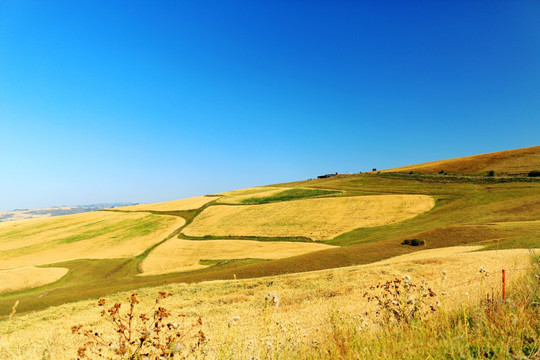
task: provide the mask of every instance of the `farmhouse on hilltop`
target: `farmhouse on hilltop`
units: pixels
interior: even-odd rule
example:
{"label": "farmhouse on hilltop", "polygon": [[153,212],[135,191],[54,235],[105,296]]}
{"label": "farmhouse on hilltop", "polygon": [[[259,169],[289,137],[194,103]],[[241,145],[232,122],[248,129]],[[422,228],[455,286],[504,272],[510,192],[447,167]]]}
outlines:
{"label": "farmhouse on hilltop", "polygon": [[334,174],[328,174],[317,176],[318,179],[326,178],[330,178],[335,176],[339,174],[337,172]]}

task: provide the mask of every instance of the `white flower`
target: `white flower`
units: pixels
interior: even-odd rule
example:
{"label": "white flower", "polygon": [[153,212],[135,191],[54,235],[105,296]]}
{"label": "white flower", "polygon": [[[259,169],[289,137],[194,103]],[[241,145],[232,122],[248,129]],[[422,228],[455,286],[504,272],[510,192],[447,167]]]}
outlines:
{"label": "white flower", "polygon": [[278,306],[279,308],[279,303],[280,301],[278,295],[275,293],[269,293],[265,296],[265,300],[270,304],[277,308]]}
{"label": "white flower", "polygon": [[184,346],[180,343],[174,343],[171,347],[171,351],[173,354],[181,352],[184,348]]}

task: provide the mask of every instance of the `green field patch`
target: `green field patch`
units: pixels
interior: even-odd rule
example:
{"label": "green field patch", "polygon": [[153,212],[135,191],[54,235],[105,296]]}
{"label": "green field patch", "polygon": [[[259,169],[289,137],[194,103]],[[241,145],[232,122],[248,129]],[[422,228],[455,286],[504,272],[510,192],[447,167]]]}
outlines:
{"label": "green field patch", "polygon": [[282,191],[276,194],[271,195],[266,197],[255,197],[243,199],[240,204],[252,205],[255,204],[263,204],[275,202],[279,202],[286,201],[309,198],[325,196],[338,194],[343,192],[339,190],[314,189],[306,188],[296,188]]}
{"label": "green field patch", "polygon": [[100,228],[86,231],[79,234],[58,239],[58,243],[71,243],[90,239],[110,233],[120,231],[118,230],[123,230],[120,234],[110,237],[114,239],[122,240],[134,237],[147,235],[160,229],[162,217],[156,215],[150,215],[140,220],[127,220],[118,222],[114,224],[104,226]]}

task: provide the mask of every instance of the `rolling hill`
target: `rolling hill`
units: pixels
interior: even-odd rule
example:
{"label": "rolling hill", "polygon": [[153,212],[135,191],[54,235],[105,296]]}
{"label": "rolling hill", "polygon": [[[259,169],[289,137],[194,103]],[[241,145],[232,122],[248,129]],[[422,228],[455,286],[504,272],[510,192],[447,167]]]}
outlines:
{"label": "rolling hill", "polygon": [[442,171],[452,174],[485,175],[490,171],[494,171],[496,175],[526,175],[531,171],[536,170],[540,170],[540,146],[534,146],[525,148],[495,152],[451,159],[436,161],[384,170],[381,172],[389,172],[406,173],[410,172],[421,173],[438,173]]}
{"label": "rolling hill", "polygon": [[[534,178],[476,176],[472,181],[440,175],[428,178],[407,175],[399,176],[384,172],[380,174],[357,174],[265,186],[155,204],[146,204],[67,216],[0,223],[0,268],[5,279],[13,273],[14,281],[4,280],[6,289],[18,289],[0,295],[0,317],[6,315],[15,300],[21,300],[18,311],[25,312],[125,290],[168,283],[249,278],[326,269],[370,263],[421,250],[463,245],[475,245],[490,249],[539,247],[537,234],[540,229],[540,179]],[[455,164],[455,170],[474,171],[488,167],[511,173],[536,166],[540,150],[539,146],[528,148],[442,161],[437,164]],[[64,269],[50,277],[50,281],[30,282],[21,274],[36,273],[45,268]],[[420,239],[424,246],[401,245],[405,239]],[[421,169],[424,164],[410,167]]]}
{"label": "rolling hill", "polygon": [[[441,161],[395,169],[387,172],[346,175],[245,189],[154,204],[144,204],[72,215],[0,223],[0,359],[42,359],[45,353],[54,352],[56,358],[73,358],[78,344],[68,328],[78,323],[104,328],[104,319],[93,313],[92,298],[105,297],[110,301],[121,301],[137,288],[141,295],[141,302],[149,306],[156,291],[170,291],[173,295],[171,309],[182,314],[182,321],[195,321],[200,315],[210,324],[206,331],[216,344],[202,355],[212,358],[278,357],[283,354],[297,359],[301,353],[318,354],[322,346],[330,357],[347,358],[342,351],[351,351],[351,344],[334,343],[332,339],[364,339],[366,333],[349,332],[348,322],[364,328],[372,319],[367,314],[373,309],[365,298],[377,282],[392,281],[398,285],[411,276],[418,282],[413,289],[425,289],[428,283],[435,288],[439,306],[450,311],[457,309],[463,314],[464,298],[471,306],[487,296],[486,289],[498,287],[501,269],[507,269],[513,284],[529,269],[530,255],[527,249],[540,248],[540,178],[517,176],[486,176],[485,169],[493,169],[499,175],[522,175],[530,169],[539,168],[539,146],[529,148]],[[529,315],[519,328],[526,333],[516,335],[517,342],[529,347],[535,320]],[[395,358],[400,353],[392,350],[403,345],[400,339],[391,343],[388,358]],[[469,176],[430,176],[429,172],[439,172],[443,166],[445,171]],[[403,240],[413,240],[420,246],[405,245]],[[276,332],[269,335],[270,324],[277,324]],[[507,344],[508,335],[503,335],[500,344]],[[271,311],[264,294],[273,301]],[[254,344],[251,339],[262,339],[263,344]],[[425,335],[436,330],[421,328]],[[455,320],[449,319],[448,326],[454,328]],[[416,337],[410,332],[407,342]],[[288,348],[275,347],[279,342]]]}

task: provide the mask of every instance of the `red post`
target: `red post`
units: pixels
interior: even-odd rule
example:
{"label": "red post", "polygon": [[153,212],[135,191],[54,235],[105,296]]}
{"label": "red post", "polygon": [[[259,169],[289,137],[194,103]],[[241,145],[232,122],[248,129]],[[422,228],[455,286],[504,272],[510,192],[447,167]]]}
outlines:
{"label": "red post", "polygon": [[505,271],[503,268],[502,273],[502,294],[503,302],[506,298],[506,280]]}

